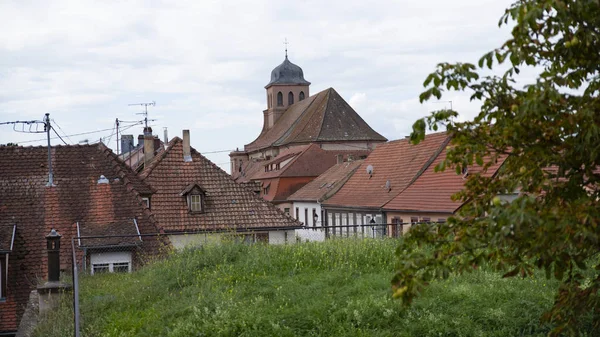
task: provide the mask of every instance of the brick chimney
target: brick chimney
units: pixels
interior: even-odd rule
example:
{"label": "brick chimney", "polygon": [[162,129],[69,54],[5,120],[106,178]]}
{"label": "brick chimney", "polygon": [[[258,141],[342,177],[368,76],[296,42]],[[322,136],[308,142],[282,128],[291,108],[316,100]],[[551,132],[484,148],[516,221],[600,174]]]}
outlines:
{"label": "brick chimney", "polygon": [[190,134],[189,130],[183,130],[183,158],[184,162],[191,162],[192,160],[190,145]]}
{"label": "brick chimney", "polygon": [[146,127],[145,129],[144,127],[144,162],[145,168],[152,159],[154,155],[154,138],[152,134],[152,130],[150,127]]}

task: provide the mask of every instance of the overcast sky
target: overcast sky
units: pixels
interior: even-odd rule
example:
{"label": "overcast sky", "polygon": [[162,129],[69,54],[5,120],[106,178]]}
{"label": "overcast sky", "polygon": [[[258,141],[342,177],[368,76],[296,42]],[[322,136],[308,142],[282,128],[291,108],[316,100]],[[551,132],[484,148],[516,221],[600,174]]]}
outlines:
{"label": "overcast sky", "polygon": [[[425,78],[440,61],[476,62],[485,52],[501,45],[509,36],[509,28],[498,29],[498,20],[512,0],[407,0],[385,1],[324,0],[270,1],[265,0],[215,1],[202,0],[184,1],[22,1],[1,0],[0,8],[0,122],[41,119],[49,112],[61,136],[114,128],[115,119],[133,121],[141,119],[142,107],[127,104],[156,101],[156,106],[148,109],[153,129],[162,139],[165,126],[170,137],[181,136],[181,129],[191,129],[191,145],[203,153],[240,148],[256,139],[262,127],[262,111],[266,108],[265,85],[270,81],[270,71],[284,60],[284,38],[289,41],[289,60],[303,68],[306,79],[311,82],[311,94],[334,87],[374,129],[391,140],[409,135],[414,120],[450,103],[419,104],[418,99]],[[24,145],[40,145],[44,142],[26,142],[43,138],[44,134],[26,134],[14,132],[11,126],[0,126],[0,144],[20,141]],[[465,118],[472,118],[478,109],[478,103],[470,103],[467,94],[450,94],[442,100],[453,100],[453,107]],[[110,135],[112,130],[62,138],[70,144],[86,139],[91,142]],[[207,157],[228,171],[228,153],[206,153]],[[136,126],[124,132],[137,135],[143,128]],[[115,149],[117,138],[113,136],[108,145]],[[52,144],[63,143],[57,138]]]}

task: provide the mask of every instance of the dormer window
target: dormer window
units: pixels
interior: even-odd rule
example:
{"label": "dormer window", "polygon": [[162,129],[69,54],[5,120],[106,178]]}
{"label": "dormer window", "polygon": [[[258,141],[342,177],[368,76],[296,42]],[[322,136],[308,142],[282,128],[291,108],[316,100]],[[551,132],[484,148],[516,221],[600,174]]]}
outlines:
{"label": "dormer window", "polygon": [[205,191],[201,188],[199,184],[195,183],[192,183],[185,188],[179,195],[186,198],[188,210],[191,213],[203,213],[205,206]]}

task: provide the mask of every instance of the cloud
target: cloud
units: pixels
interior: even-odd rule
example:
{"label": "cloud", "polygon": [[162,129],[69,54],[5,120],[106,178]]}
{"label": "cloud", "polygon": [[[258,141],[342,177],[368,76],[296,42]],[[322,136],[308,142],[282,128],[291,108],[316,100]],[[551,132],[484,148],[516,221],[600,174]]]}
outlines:
{"label": "cloud", "polygon": [[[83,0],[25,1],[0,1],[0,65],[0,121],[23,119],[41,119],[47,111],[68,134],[112,128],[115,118],[129,120],[141,118],[138,107],[128,107],[129,103],[156,101],[157,105],[149,110],[156,130],[167,127],[172,135],[181,133],[181,129],[190,128],[193,134],[192,145],[203,151],[242,147],[256,138],[262,127],[262,112],[266,107],[264,86],[269,80],[270,71],[283,60],[283,39],[288,38],[290,60],[303,68],[306,79],[312,82],[311,94],[333,86],[374,129],[390,139],[402,137],[408,133],[413,121],[442,106],[435,104],[420,105],[417,100],[425,77],[441,61],[461,61],[476,62],[479,56],[502,43],[508,36],[508,29],[497,29],[497,21],[512,0],[465,0],[458,2],[435,0],[413,1],[312,0],[280,2],[265,0],[207,1],[87,1]],[[465,94],[453,93],[445,96],[467,118],[472,118],[478,108]],[[7,127],[0,126],[0,143],[36,138],[30,135],[18,134]],[[220,164],[229,160],[226,153],[209,157]],[[97,133],[98,138],[111,133]]]}

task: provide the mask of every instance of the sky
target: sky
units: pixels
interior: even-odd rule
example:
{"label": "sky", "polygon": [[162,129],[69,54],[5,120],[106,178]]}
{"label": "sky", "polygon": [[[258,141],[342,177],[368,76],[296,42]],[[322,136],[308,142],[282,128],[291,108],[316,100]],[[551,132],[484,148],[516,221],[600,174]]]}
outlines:
{"label": "sky", "polygon": [[[414,121],[433,110],[452,106],[464,120],[477,115],[479,103],[469,101],[469,93],[447,93],[440,102],[419,103],[418,96],[423,90],[423,81],[439,62],[476,62],[485,53],[501,45],[510,37],[510,28],[498,28],[498,21],[512,0],[398,0],[394,1],[316,0],[279,1],[266,0],[120,1],[70,1],[2,0],[0,8],[0,122],[41,120],[48,112],[56,130],[67,144],[102,141],[116,150],[115,119],[134,122],[143,119],[143,107],[132,103],[157,102],[147,110],[153,132],[163,138],[165,127],[170,138],[181,135],[183,129],[190,129],[192,146],[228,172],[229,166],[228,152],[251,142],[260,134],[266,102],[265,85],[269,82],[271,70],[283,61],[286,38],[290,61],[302,67],[306,80],[311,82],[311,94],[333,87],[374,130],[391,140],[408,136]],[[26,146],[45,145],[45,134],[16,132],[11,125],[0,125],[0,144],[11,142]],[[143,126],[122,122],[122,133],[139,135]],[[65,144],[59,139],[52,139],[52,145]]]}

